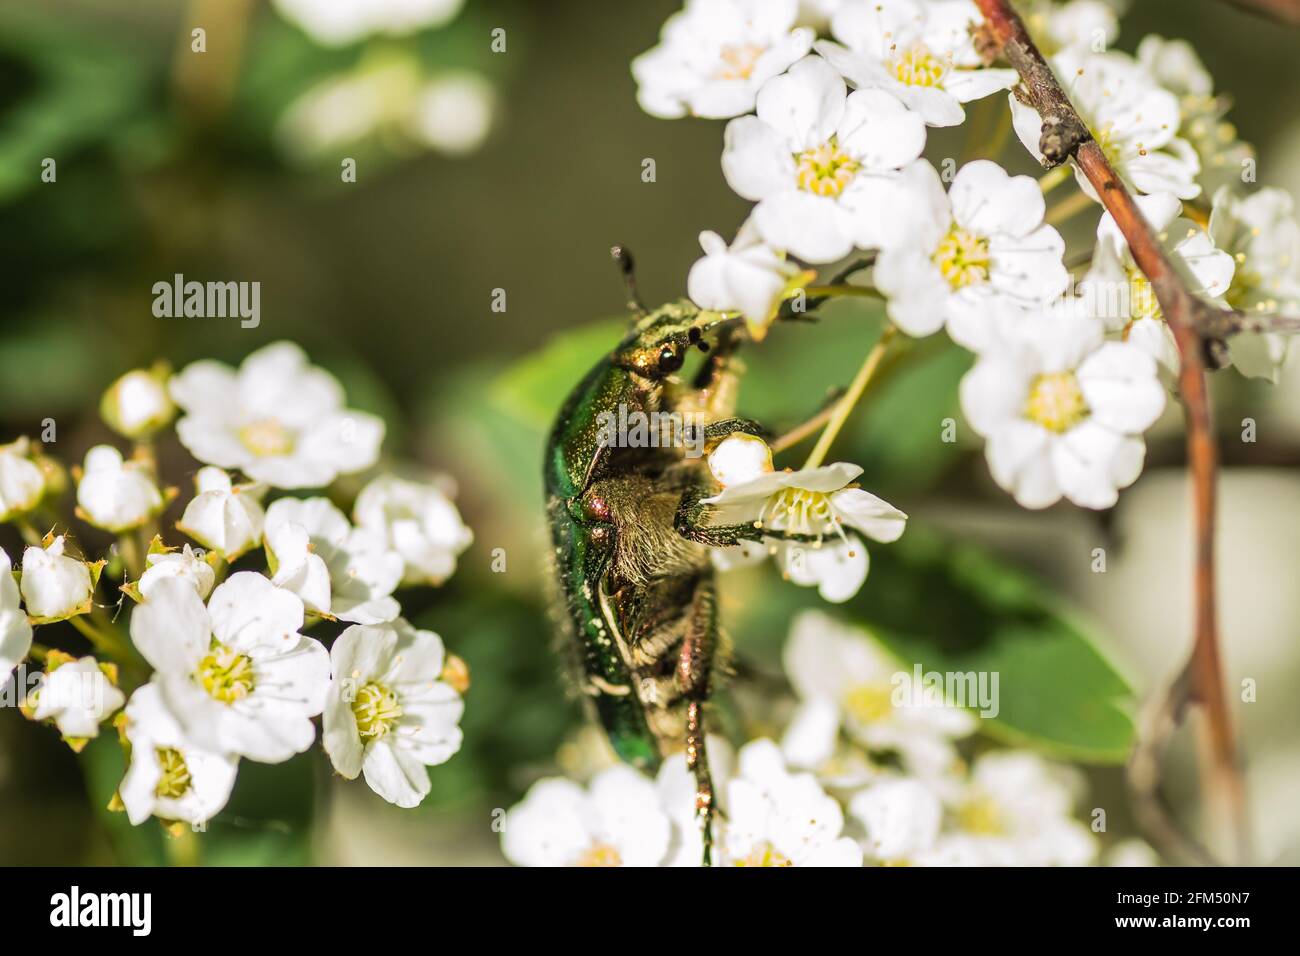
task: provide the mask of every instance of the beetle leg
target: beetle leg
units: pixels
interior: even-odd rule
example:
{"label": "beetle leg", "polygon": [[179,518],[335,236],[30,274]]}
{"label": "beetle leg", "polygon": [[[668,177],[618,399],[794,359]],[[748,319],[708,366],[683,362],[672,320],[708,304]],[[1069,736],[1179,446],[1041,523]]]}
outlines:
{"label": "beetle leg", "polygon": [[701,502],[705,489],[694,485],[684,491],[674,519],[674,527],[678,533],[689,540],[712,547],[731,547],[746,541],[777,540],[815,544],[820,540],[817,535],[799,534],[758,526],[752,523],[727,525],[710,525],[703,523],[709,507]]}
{"label": "beetle leg", "polygon": [[709,694],[717,627],[715,604],[711,585],[702,585],[697,591],[679,653],[676,671],[677,680],[686,701],[685,752],[687,767],[696,780],[695,815],[702,841],[702,864],[709,867],[712,863],[713,836],[712,825],[715,809],[713,788],[708,761],[703,708]]}
{"label": "beetle leg", "polygon": [[722,440],[736,434],[743,434],[755,436],[766,439],[770,436],[770,432],[757,422],[749,419],[735,417],[709,423],[704,426],[704,435],[706,447],[715,446]]}

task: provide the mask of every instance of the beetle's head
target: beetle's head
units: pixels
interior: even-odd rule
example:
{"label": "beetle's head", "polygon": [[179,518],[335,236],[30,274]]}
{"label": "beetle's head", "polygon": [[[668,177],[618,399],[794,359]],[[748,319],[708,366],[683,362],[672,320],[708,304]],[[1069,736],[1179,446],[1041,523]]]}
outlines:
{"label": "beetle's head", "polygon": [[653,380],[662,380],[680,371],[692,349],[708,352],[727,342],[735,332],[743,327],[743,319],[737,316],[728,317],[716,312],[700,310],[687,300],[668,304],[646,315],[620,344],[612,356],[612,364]]}

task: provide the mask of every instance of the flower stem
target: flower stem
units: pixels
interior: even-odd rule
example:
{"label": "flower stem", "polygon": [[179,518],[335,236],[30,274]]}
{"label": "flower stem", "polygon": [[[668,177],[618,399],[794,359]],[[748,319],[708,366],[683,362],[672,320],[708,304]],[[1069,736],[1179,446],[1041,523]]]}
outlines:
{"label": "flower stem", "polygon": [[1072,167],[1066,162],[1050,170],[1043,175],[1039,177],[1038,181],[1041,191],[1045,195],[1069,178],[1072,173]]}
{"label": "flower stem", "polygon": [[1096,205],[1094,201],[1086,193],[1078,192],[1052,206],[1047,210],[1045,218],[1046,223],[1053,225],[1066,221]]}
{"label": "flower stem", "polygon": [[32,643],[27,655],[37,662],[44,663],[47,659],[49,652],[49,648],[39,643]]}
{"label": "flower stem", "polygon": [[824,460],[832,444],[875,374],[896,332],[894,325],[886,325],[878,341],[869,352],[853,381],[840,401],[804,465],[805,469],[818,467]]}
{"label": "flower stem", "polygon": [[122,663],[130,663],[134,660],[131,650],[111,627],[102,628],[98,627],[84,616],[76,615],[67,620],[88,639],[97,651],[113,658]]}
{"label": "flower stem", "polygon": [[805,294],[810,298],[819,297],[865,297],[879,299],[885,298],[879,291],[872,287],[843,284],[837,285],[811,286],[804,289]]}

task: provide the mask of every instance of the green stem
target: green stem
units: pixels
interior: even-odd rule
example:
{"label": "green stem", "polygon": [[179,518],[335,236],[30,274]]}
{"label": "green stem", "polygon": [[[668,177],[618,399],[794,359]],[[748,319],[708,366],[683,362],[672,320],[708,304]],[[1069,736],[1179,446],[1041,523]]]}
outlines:
{"label": "green stem", "polygon": [[1055,204],[1047,210],[1045,220],[1047,224],[1055,225],[1066,221],[1097,205],[1086,193],[1078,192]]}
{"label": "green stem", "polygon": [[120,663],[132,663],[134,659],[131,649],[112,628],[100,628],[81,614],[68,619],[71,624],[89,640],[94,648],[101,653],[113,658]]}
{"label": "green stem", "polygon": [[1045,195],[1064,182],[1072,175],[1072,167],[1066,162],[1041,175],[1038,180],[1041,192]]}
{"label": "green stem", "polygon": [[840,401],[804,465],[804,469],[817,468],[824,460],[832,444],[875,374],[896,332],[894,325],[887,325],[878,341],[869,352],[853,381]]}
{"label": "green stem", "polygon": [[885,298],[879,291],[872,287],[843,284],[837,285],[811,286],[804,288],[805,293],[809,298],[826,297],[865,297],[879,299]]}
{"label": "green stem", "polygon": [[29,650],[28,655],[35,660],[43,664],[47,660],[50,649],[39,643],[34,642]]}

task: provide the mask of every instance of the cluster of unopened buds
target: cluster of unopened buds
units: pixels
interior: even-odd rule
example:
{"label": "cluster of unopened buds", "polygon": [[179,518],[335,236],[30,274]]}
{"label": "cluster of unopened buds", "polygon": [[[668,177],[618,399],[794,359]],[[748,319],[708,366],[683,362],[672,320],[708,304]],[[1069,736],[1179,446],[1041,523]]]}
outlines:
{"label": "cluster of unopened buds", "polygon": [[[0,521],[16,526],[28,544],[17,562],[0,548],[0,672],[27,718],[51,725],[78,751],[111,722],[128,754],[127,768],[113,803],[136,824],[155,816],[170,825],[204,826],[227,803],[241,759],[277,764],[309,749],[318,736],[336,771],[348,779],[362,775],[374,791],[396,806],[415,807],[431,789],[426,768],[447,761],[459,748],[467,666],[446,650],[440,636],[404,620],[397,595],[402,588],[441,585],[472,540],[442,480],[416,480],[375,472],[351,501],[351,517],[335,503],[349,493],[336,478],[375,471],[385,430],[381,419],[347,407],[340,383],[286,341],[250,354],[239,368],[199,360],[173,375],[165,366],[129,372],[105,391],[101,418],[131,450],[128,458],[116,444],[97,444],[68,475],[46,444],[21,439],[0,449]],[[158,439],[172,424],[181,444],[200,463],[193,490],[170,528],[163,519],[179,491],[160,480]],[[89,653],[60,650],[64,636],[89,646]],[[51,625],[67,621],[81,636]],[[106,541],[102,557],[89,548]],[[67,512],[71,490],[76,521]]]}

